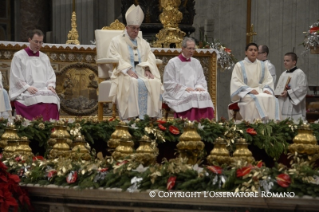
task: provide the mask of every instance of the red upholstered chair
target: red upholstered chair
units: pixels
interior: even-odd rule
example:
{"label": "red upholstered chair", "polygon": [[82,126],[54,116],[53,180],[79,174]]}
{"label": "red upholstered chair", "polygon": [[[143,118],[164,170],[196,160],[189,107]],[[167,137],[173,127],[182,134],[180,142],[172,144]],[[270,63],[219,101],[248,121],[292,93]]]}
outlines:
{"label": "red upholstered chair", "polygon": [[233,111],[233,115],[232,119],[235,120],[236,120],[237,113],[238,113],[240,109],[238,105],[238,102],[234,103],[228,105],[228,109]]}
{"label": "red upholstered chair", "polygon": [[162,109],[166,110],[165,111],[165,120],[167,120],[170,110],[171,110],[167,104],[163,102],[162,105]]}

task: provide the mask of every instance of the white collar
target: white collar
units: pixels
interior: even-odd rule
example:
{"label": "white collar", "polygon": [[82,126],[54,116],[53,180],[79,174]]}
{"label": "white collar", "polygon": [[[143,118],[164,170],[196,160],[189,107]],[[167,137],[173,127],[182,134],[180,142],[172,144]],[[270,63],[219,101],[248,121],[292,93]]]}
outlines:
{"label": "white collar", "polygon": [[245,57],[245,59],[244,60],[249,63],[256,63],[258,59],[257,59],[253,62],[252,62],[247,58],[249,57]]}

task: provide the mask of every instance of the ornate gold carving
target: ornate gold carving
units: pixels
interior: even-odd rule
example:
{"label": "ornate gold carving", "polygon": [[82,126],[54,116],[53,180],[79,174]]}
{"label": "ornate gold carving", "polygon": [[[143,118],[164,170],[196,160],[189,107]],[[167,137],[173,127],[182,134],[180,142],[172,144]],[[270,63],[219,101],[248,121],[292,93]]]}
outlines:
{"label": "ornate gold carving", "polygon": [[33,156],[32,150],[29,145],[30,142],[27,137],[23,136],[25,137],[21,137],[21,139],[17,141],[17,145],[15,151],[18,154],[22,156],[29,157],[29,156]]}
{"label": "ornate gold carving", "polygon": [[181,158],[187,158],[187,163],[193,165],[197,163],[200,158],[200,156],[205,146],[201,139],[200,135],[197,132],[192,122],[189,122],[185,124],[185,125],[183,134],[179,137],[179,142],[176,146],[179,152]]}
{"label": "ornate gold carving", "polygon": [[0,142],[0,148],[4,148],[6,147],[9,140],[19,140],[20,138],[17,134],[17,130],[15,129],[15,125],[11,124],[10,124],[6,127],[5,131],[1,137]]}
{"label": "ornate gold carving", "polygon": [[80,43],[78,39],[79,37],[78,32],[76,28],[77,27],[76,20],[76,14],[74,10],[72,13],[71,23],[71,27],[72,27],[71,31],[69,31],[68,36],[68,41],[67,39],[66,44],[72,44],[79,45]]}
{"label": "ornate gold carving", "polygon": [[125,25],[122,23],[117,19],[115,21],[110,24],[110,26],[106,26],[101,29],[103,30],[123,30],[125,29]]}
{"label": "ornate gold carving", "polygon": [[128,131],[128,127],[126,126],[124,122],[120,122],[118,126],[116,126],[116,130],[112,133],[111,137],[108,141],[107,143],[108,147],[108,151],[112,153],[117,147],[120,143],[120,139],[122,138],[124,134],[126,135],[131,139],[132,137]]}
{"label": "ornate gold carving", "polygon": [[122,138],[120,139],[120,143],[116,148],[112,155],[112,158],[113,156],[114,160],[118,160],[126,158],[131,156],[134,150],[133,151],[134,142],[132,140],[131,135],[127,134],[123,134]]}
{"label": "ornate gold carving", "polygon": [[145,166],[148,166],[156,162],[156,158],[158,154],[158,149],[157,149],[155,141],[152,142],[148,136],[144,135],[140,140],[140,145],[136,150],[135,159],[140,162]]}
{"label": "ornate gold carving", "polygon": [[232,159],[229,154],[229,152],[226,147],[227,143],[225,140],[219,137],[218,137],[215,142],[214,144],[214,148],[210,153],[210,154],[207,158],[207,162],[210,164],[214,164],[214,162],[217,162],[219,166],[220,165],[225,164],[229,165],[232,161]]}
{"label": "ornate gold carving", "polygon": [[181,48],[181,43],[186,33],[180,30],[178,26],[179,22],[183,19],[183,15],[178,9],[179,6],[181,2],[180,0],[161,0],[160,3],[161,7],[163,8],[163,12],[159,15],[160,20],[164,27],[156,36],[158,40],[153,44],[151,44],[155,47],[160,47],[168,48],[173,44],[174,44],[176,48]]}
{"label": "ornate gold carving", "polygon": [[98,95],[97,91],[98,85],[98,81],[97,70],[93,67],[87,64],[83,63],[75,63],[77,64],[72,64],[65,67],[57,75],[57,83],[56,90],[61,100],[61,108],[69,114],[78,115],[88,115],[92,113],[97,110],[98,104]]}
{"label": "ornate gold carving", "polygon": [[241,139],[237,139],[236,144],[236,149],[234,153],[233,154],[233,160],[236,161],[240,160],[247,161],[249,163],[251,163],[256,160],[253,157],[251,152],[248,148],[248,144],[244,138],[239,138]]}

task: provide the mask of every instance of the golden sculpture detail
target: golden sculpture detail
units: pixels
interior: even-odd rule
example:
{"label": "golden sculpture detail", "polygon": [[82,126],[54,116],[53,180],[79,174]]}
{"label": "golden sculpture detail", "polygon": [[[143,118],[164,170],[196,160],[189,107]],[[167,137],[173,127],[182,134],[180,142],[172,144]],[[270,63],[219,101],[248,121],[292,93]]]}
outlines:
{"label": "golden sculpture detail", "polygon": [[16,145],[17,145],[15,150],[16,154],[21,155],[23,157],[28,157],[33,156],[32,150],[29,145],[30,142],[27,137],[23,136],[22,138],[21,136],[21,139],[17,141]]}
{"label": "golden sculpture detail", "polygon": [[7,145],[3,150],[3,157],[6,158],[12,158],[17,156],[18,154],[15,152],[17,147],[17,142],[20,140],[9,140],[7,141]]}
{"label": "golden sculpture detail", "polygon": [[140,162],[145,166],[148,166],[156,162],[156,158],[158,154],[158,150],[156,146],[156,143],[151,141],[149,137],[147,135],[143,135],[140,141],[140,146],[137,148],[135,156],[135,159]]}
{"label": "golden sculpture detail", "polygon": [[246,33],[246,36],[249,37],[249,43],[252,43],[253,41],[253,36],[258,35],[256,34],[258,33],[254,32],[254,28],[253,24],[251,24],[250,29],[250,31]]}
{"label": "golden sculpture detail", "polygon": [[128,131],[128,128],[125,123],[121,121],[118,126],[114,127],[116,128],[114,132],[112,133],[111,137],[108,141],[107,143],[108,147],[108,151],[112,153],[117,147],[120,143],[120,141],[124,134],[125,135],[126,135],[130,138],[128,139],[132,139],[132,137]]}
{"label": "golden sculpture detail", "polygon": [[131,139],[131,135],[127,134],[124,134],[120,140],[120,143],[116,148],[112,155],[112,158],[113,156],[114,160],[118,160],[123,159],[132,155],[134,150],[133,149],[134,143]]}
{"label": "golden sculpture detail", "polygon": [[153,47],[166,48],[170,48],[170,44],[175,44],[176,49],[177,48],[181,48],[181,43],[186,33],[180,30],[178,26],[183,17],[183,15],[178,9],[181,2],[181,0],[161,0],[160,5],[163,10],[159,17],[161,22],[162,23],[164,28],[160,30],[160,31],[157,35],[156,33],[157,40],[153,45]]}
{"label": "golden sculpture detail", "polygon": [[317,145],[317,141],[315,136],[314,136],[313,132],[310,128],[309,124],[302,124],[298,130],[298,134],[294,137],[293,142],[293,144],[289,145],[288,149],[291,153],[295,153],[296,152],[300,154],[304,154],[309,155],[319,154],[319,146]]}
{"label": "golden sculpture detail", "polygon": [[78,39],[79,37],[78,32],[76,27],[77,27],[76,21],[75,4],[75,0],[73,0],[73,9],[71,21],[71,26],[72,28],[69,32],[67,38],[68,36],[68,41],[67,39],[66,44],[71,44],[80,45],[80,43]]}
{"label": "golden sculpture detail", "polygon": [[54,126],[54,131],[51,135],[49,140],[48,141],[48,147],[47,151],[48,153],[47,155],[49,159],[54,159],[60,157],[70,157],[70,145],[72,145],[72,141],[70,138],[70,134],[69,134],[63,121],[57,121],[55,125]]}
{"label": "golden sculpture detail", "polygon": [[179,143],[177,144],[177,148],[179,152],[181,158],[187,158],[187,163],[193,165],[197,163],[200,158],[199,157],[203,150],[205,145],[204,144],[201,140],[201,138],[194,127],[194,126],[193,122],[188,121],[185,125],[183,134],[179,137]]}
{"label": "golden sculpture detail", "polygon": [[117,19],[115,21],[110,24],[110,26],[105,26],[101,29],[104,30],[123,30],[125,29],[125,25],[122,23]]}
{"label": "golden sculpture detail", "polygon": [[251,152],[248,148],[248,144],[244,138],[239,138],[241,139],[237,139],[236,144],[236,149],[233,154],[233,160],[234,162],[239,160],[246,161],[249,163],[251,163],[255,161],[255,159],[253,157]]}
{"label": "golden sculpture detail", "polygon": [[85,140],[84,136],[79,134],[80,135],[76,136],[73,142],[73,146],[71,155],[72,159],[79,160],[79,159],[88,161],[92,158],[91,157],[89,150],[89,146],[87,142]]}
{"label": "golden sculpture detail", "polygon": [[209,156],[207,158],[207,163],[210,164],[215,165],[214,163],[215,162],[219,163],[217,164],[216,165],[229,164],[232,162],[232,158],[231,158],[228,150],[226,147],[227,144],[223,138],[218,137],[215,142],[213,150],[211,151]]}
{"label": "golden sculpture detail", "polygon": [[4,149],[7,145],[7,141],[10,140],[19,140],[20,138],[17,134],[17,130],[15,129],[15,125],[11,123],[6,127],[5,131],[1,137],[0,142],[0,148]]}

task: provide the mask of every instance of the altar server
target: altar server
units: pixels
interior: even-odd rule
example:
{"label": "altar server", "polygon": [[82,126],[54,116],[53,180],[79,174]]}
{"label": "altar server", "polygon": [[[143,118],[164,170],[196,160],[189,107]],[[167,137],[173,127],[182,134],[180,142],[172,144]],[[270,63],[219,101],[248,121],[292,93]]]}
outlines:
{"label": "altar server", "polygon": [[269,71],[267,66],[261,61],[257,59],[258,47],[256,43],[251,43],[246,46],[246,55],[245,59],[237,63],[234,68],[232,74],[230,87],[231,93],[231,102],[237,102],[240,109],[240,113],[243,119],[247,121],[252,122],[258,119],[265,121],[271,119],[276,120],[280,120],[279,107],[277,98],[273,95],[274,91],[273,79]]}
{"label": "altar server", "polygon": [[12,109],[10,103],[9,97],[7,91],[3,88],[2,77],[2,73],[0,70],[0,118],[4,118],[7,119],[11,117],[11,113]]}
{"label": "altar server", "polygon": [[48,56],[40,51],[43,41],[44,36],[41,30],[36,29],[29,31],[28,36],[29,46],[15,53],[11,63],[10,78],[10,87],[9,94],[11,101],[14,101],[17,115],[20,115],[30,120],[40,116],[42,116],[44,120],[59,119],[59,109],[60,101],[55,91],[56,81],[56,77]]}
{"label": "altar server", "polygon": [[278,84],[276,88],[275,93],[278,97],[282,119],[291,118],[296,121],[300,119],[305,120],[306,118],[306,99],[307,91],[308,87],[307,78],[304,72],[296,66],[297,62],[297,55],[292,52],[287,52],[284,57],[284,65],[286,69],[281,75],[278,81]]}

